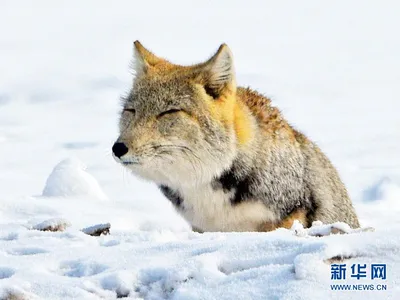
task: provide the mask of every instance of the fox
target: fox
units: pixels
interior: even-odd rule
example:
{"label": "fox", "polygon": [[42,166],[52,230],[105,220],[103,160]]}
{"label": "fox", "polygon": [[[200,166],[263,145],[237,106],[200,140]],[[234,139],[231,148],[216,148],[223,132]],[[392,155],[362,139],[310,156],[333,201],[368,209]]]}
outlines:
{"label": "fox", "polygon": [[344,184],[334,166],[316,144],[286,121],[279,109],[273,106],[269,98],[247,87],[237,86],[232,52],[226,44],[222,44],[214,54],[204,62],[186,66],[175,64],[154,54],[139,42],[134,41],[134,78],[129,93],[122,97],[122,109],[119,120],[119,136],[112,147],[113,158],[137,176],[155,183],[176,210],[196,232],[266,232],[281,228],[290,229],[296,219],[305,227],[310,227],[315,220],[325,223],[344,222],[354,229],[360,226],[356,213]]}

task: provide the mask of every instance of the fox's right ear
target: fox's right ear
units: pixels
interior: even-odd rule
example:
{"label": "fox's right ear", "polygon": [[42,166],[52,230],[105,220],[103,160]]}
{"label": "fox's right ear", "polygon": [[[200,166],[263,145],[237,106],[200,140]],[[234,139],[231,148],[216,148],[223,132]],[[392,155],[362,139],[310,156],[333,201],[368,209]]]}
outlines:
{"label": "fox's right ear", "polygon": [[134,69],[136,73],[137,77],[148,72],[149,68],[153,67],[157,64],[163,61],[163,59],[156,56],[148,50],[137,40],[134,43]]}

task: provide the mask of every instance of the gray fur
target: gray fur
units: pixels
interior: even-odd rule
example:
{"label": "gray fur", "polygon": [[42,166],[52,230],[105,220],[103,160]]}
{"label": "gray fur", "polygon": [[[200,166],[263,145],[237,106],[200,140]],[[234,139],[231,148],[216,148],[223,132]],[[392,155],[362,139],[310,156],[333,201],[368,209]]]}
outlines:
{"label": "gray fur", "polygon": [[[184,217],[199,231],[240,231],[259,230],[260,225],[268,222],[277,224],[297,210],[302,209],[307,212],[307,226],[316,220],[328,223],[343,221],[354,227],[359,227],[358,220],[346,190],[336,170],[319,148],[302,134],[292,128],[270,104],[270,100],[248,89],[236,88],[232,55],[225,45],[221,46],[216,55],[207,62],[190,68],[184,67],[169,68],[169,63],[163,60],[161,71],[151,73],[161,60],[140,46],[136,54],[144,53],[152,59],[149,63],[141,56],[138,65],[140,69],[128,97],[124,98],[120,122],[120,136],[117,141],[127,145],[129,152],[116,160],[131,169],[135,174],[156,183]],[[228,92],[236,95],[236,100],[248,118],[251,137],[244,145],[240,143],[235,133],[234,125],[217,120],[212,114],[210,104]]]}

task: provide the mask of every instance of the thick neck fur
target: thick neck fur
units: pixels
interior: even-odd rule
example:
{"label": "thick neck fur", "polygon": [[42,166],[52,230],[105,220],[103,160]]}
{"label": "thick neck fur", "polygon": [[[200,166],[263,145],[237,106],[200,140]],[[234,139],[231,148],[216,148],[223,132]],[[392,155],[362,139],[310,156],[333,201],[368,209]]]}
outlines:
{"label": "thick neck fur", "polygon": [[[161,185],[160,189],[176,208],[193,226],[206,231],[254,231],[263,222],[273,222],[279,219],[281,210],[272,205],[270,210],[259,199],[265,189],[265,171],[268,163],[269,143],[265,137],[260,137],[264,133],[259,129],[262,122],[263,110],[269,110],[268,105],[255,112],[257,105],[255,97],[260,97],[249,89],[239,89],[237,101],[241,111],[239,120],[235,120],[234,129],[236,135],[241,134],[247,137],[245,144],[240,138],[236,138],[236,153],[229,166],[222,168],[218,175],[213,177],[210,181],[199,186],[190,186],[184,185],[173,187]],[[245,122],[247,127],[241,127],[240,122]],[[262,103],[269,103],[267,98]],[[247,129],[251,132],[242,132]]]}

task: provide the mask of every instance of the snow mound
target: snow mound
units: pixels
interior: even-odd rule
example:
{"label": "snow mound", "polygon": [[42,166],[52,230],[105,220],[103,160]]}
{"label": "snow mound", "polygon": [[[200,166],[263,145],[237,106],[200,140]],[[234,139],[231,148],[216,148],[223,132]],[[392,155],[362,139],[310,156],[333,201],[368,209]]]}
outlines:
{"label": "snow mound", "polygon": [[42,195],[49,197],[58,197],[81,196],[87,196],[105,201],[107,198],[97,181],[93,176],[86,171],[86,167],[82,162],[77,159],[73,159],[69,158],[62,161],[56,165],[47,180]]}
{"label": "snow mound", "polygon": [[32,229],[36,230],[45,231],[53,231],[51,232],[60,231],[64,231],[67,227],[71,226],[70,222],[64,219],[60,218],[52,218],[54,219],[49,219],[42,222],[33,226]]}
{"label": "snow mound", "polygon": [[376,183],[364,191],[364,195],[363,199],[368,202],[381,201],[400,201],[400,186],[387,177],[384,177]]}
{"label": "snow mound", "polygon": [[98,224],[93,226],[87,227],[82,229],[82,232],[89,235],[94,236],[106,235],[110,233],[110,229],[111,227],[110,223],[106,223],[104,224]]}

